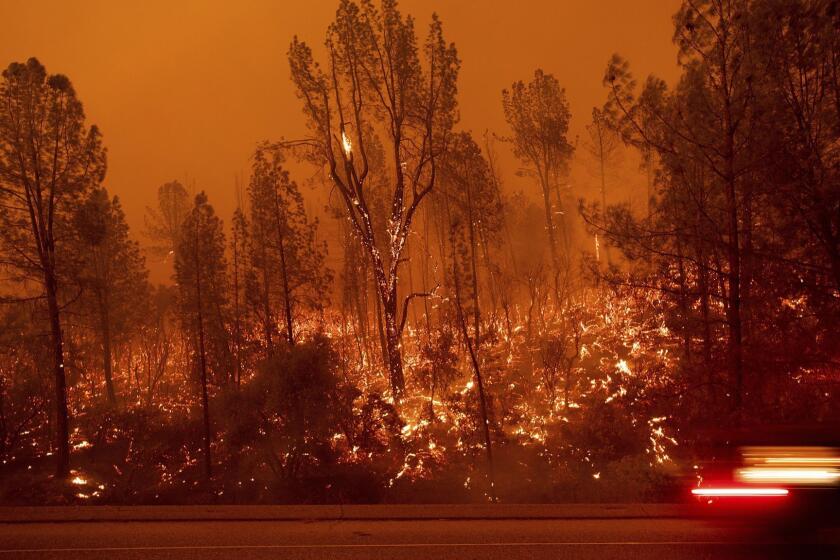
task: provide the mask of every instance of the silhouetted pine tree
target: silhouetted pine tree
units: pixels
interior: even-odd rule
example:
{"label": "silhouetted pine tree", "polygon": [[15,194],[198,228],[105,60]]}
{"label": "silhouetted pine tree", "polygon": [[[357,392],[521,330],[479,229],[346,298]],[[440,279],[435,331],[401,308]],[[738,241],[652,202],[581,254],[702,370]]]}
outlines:
{"label": "silhouetted pine tree", "polygon": [[212,434],[209,406],[208,387],[212,376],[219,384],[228,379],[231,364],[227,326],[228,301],[226,247],[222,222],[216,215],[205,194],[201,192],[196,196],[194,205],[184,221],[175,253],[175,277],[179,290],[179,302],[182,327],[192,338],[194,362],[200,381],[204,436],[203,443],[205,477],[210,480],[212,472],[211,448]]}
{"label": "silhouetted pine tree", "polygon": [[14,267],[19,278],[34,280],[42,286],[47,306],[53,359],[54,403],[56,413],[55,436],[57,476],[64,477],[69,474],[69,439],[64,341],[62,331],[60,292],[60,243],[65,239],[61,234],[67,226],[75,204],[93,187],[101,183],[105,173],[105,152],[97,126],[86,126],[84,111],[69,79],[62,75],[49,75],[37,59],[31,58],[25,63],[12,63],[3,73],[0,85],[0,96],[4,100],[0,109],[0,238],[6,263]]}
{"label": "silhouetted pine tree", "polygon": [[113,378],[113,348],[116,343],[124,340],[129,333],[139,328],[144,298],[148,296],[147,273],[145,262],[137,242],[130,239],[128,226],[119,199],[115,197],[110,199],[106,190],[101,188],[92,191],[78,209],[74,221],[76,236],[78,240],[78,269],[76,277],[83,291],[82,313],[91,320],[102,350],[102,364],[108,400],[112,404],[117,401]]}

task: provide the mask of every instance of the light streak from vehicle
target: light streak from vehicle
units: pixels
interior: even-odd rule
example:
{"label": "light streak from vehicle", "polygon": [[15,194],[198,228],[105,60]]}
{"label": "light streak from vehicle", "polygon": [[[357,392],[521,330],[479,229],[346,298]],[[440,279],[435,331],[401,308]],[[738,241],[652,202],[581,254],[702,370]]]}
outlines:
{"label": "light streak from vehicle", "polygon": [[703,497],[781,497],[789,495],[789,490],[782,488],[753,488],[732,487],[728,488],[695,488],[691,490],[692,495]]}
{"label": "light streak from vehicle", "polygon": [[840,478],[840,473],[835,469],[807,468],[776,468],[757,467],[740,469],[736,473],[736,478],[742,482],[751,483],[755,482],[768,483],[807,484],[836,483]]}

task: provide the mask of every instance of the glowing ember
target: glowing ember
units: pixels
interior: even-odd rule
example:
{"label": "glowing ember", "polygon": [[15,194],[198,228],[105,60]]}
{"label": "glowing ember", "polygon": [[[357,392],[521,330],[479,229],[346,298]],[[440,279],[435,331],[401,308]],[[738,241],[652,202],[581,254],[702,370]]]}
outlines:
{"label": "glowing ember", "polygon": [[629,367],[629,366],[625,360],[621,359],[616,364],[616,369],[622,373],[629,375],[632,373]]}
{"label": "glowing ember", "polygon": [[350,139],[346,134],[343,129],[341,133],[342,142],[342,146],[346,156],[350,156],[352,149],[352,143]]}

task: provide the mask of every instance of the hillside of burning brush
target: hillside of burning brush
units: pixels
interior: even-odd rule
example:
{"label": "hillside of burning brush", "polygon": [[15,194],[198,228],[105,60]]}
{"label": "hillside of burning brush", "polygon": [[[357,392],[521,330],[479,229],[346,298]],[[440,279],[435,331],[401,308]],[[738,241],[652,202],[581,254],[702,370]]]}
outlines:
{"label": "hillside of burning brush", "polygon": [[[673,19],[674,79],[638,78],[622,56],[605,57],[596,104],[574,114],[565,87],[585,78],[548,72],[523,57],[519,70],[499,63],[500,85],[490,102],[460,92],[462,59],[441,18],[430,13],[422,27],[394,1],[344,1],[318,37],[286,36],[289,97],[282,108],[302,117],[299,129],[283,118],[269,140],[249,139],[248,177],[231,180],[235,209],[214,189],[161,172],[143,193],[146,208],[131,215],[108,176],[107,132],[90,123],[75,83],[34,57],[7,65],[0,83],[0,503],[279,503],[648,501],[675,499],[715,436],[768,425],[839,421],[840,352],[840,41],[835,3],[812,1],[682,2]],[[482,114],[475,133],[459,120],[470,109],[493,106],[498,120]],[[198,121],[219,117],[223,91],[209,87],[201,93],[214,104]],[[214,141],[211,155],[191,145],[206,166],[230,145]],[[156,165],[115,141],[141,167]],[[191,112],[194,98],[165,110]],[[206,128],[229,140],[226,128]],[[161,121],[142,113],[144,125]]]}
{"label": "hillside of burning brush", "polygon": [[[91,374],[73,384],[69,395],[75,424],[71,439],[74,467],[70,481],[52,479],[50,423],[31,422],[42,412],[37,383],[30,387],[30,423],[2,464],[4,503],[299,503],[460,502],[496,499],[515,502],[674,500],[681,477],[691,475],[693,421],[705,415],[674,360],[682,342],[669,327],[660,301],[651,291],[624,289],[587,293],[560,312],[550,306],[529,321],[523,309],[513,308],[509,332],[498,317],[486,318],[483,369],[493,456],[488,461],[474,379],[454,331],[410,329],[406,338],[407,389],[396,405],[378,360],[359,347],[350,324],[337,315],[315,320],[299,344],[258,363],[238,380],[218,379],[211,385],[210,408],[214,435],[211,479],[206,479],[197,445],[202,433],[201,411],[188,371],[153,376],[155,358],[168,364],[189,363],[189,345],[151,331],[126,362],[119,406],[103,402],[104,380]],[[790,388],[814,410],[827,409],[823,384],[792,382]]]}

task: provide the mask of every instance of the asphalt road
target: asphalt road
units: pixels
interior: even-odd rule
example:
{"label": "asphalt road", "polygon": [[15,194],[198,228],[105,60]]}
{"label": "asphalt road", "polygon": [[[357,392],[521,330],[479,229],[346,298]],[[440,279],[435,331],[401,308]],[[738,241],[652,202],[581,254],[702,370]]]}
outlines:
{"label": "asphalt road", "polygon": [[[840,558],[840,549],[830,545],[804,544],[781,542],[772,534],[759,535],[701,520],[672,519],[520,519],[293,521],[139,521],[35,523],[0,523],[0,559],[180,559],[396,559],[404,560],[423,559],[589,559],[606,560],[616,558],[648,559],[809,558]],[[822,535],[821,540],[834,540],[831,535]]]}

